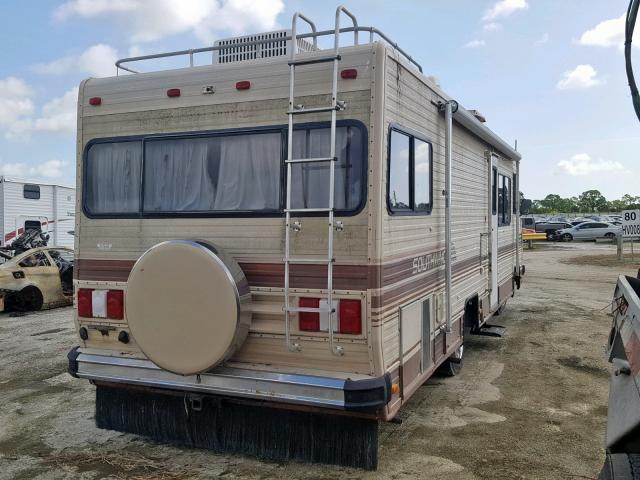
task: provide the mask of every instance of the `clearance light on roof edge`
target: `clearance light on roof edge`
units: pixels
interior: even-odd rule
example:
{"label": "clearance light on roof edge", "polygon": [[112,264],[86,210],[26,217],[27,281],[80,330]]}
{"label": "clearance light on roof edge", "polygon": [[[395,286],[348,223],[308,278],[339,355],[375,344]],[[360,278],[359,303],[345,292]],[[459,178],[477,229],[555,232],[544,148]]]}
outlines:
{"label": "clearance light on roof edge", "polygon": [[172,98],[175,97],[180,97],[181,93],[181,90],[178,88],[170,88],[172,89],[168,89],[166,93],[168,97]]}
{"label": "clearance light on roof edge", "polygon": [[93,106],[97,106],[101,105],[102,99],[101,101],[101,97],[91,97],[89,100],[89,104]]}
{"label": "clearance light on roof edge", "polygon": [[357,69],[345,69],[341,71],[341,78],[344,79],[356,79],[358,74]]}
{"label": "clearance light on roof edge", "polygon": [[236,89],[239,90],[247,90],[251,88],[251,83],[252,82],[244,80],[246,81],[240,81],[236,82]]}

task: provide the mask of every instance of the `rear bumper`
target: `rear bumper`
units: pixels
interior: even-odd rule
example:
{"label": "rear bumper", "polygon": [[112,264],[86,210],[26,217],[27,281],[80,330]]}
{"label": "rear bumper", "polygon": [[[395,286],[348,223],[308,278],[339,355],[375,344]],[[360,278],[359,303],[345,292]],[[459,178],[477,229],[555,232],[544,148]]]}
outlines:
{"label": "rear bumper", "polygon": [[77,347],[68,353],[69,365],[69,372],[72,376],[90,380],[217,395],[222,396],[263,400],[278,403],[284,403],[350,411],[375,412],[385,407],[391,398],[391,384],[389,375],[360,380],[348,380],[336,378],[221,367],[199,375],[185,376],[174,374],[161,369],[149,360],[143,360],[82,353]]}

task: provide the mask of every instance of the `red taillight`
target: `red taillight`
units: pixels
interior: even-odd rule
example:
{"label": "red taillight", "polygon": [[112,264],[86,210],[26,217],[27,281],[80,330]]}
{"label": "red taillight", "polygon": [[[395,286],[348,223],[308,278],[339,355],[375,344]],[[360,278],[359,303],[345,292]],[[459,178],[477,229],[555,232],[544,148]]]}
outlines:
{"label": "red taillight", "polygon": [[249,81],[238,81],[236,84],[236,89],[239,90],[246,90],[250,89],[251,85],[251,82]]}
{"label": "red taillight", "polygon": [[124,290],[108,290],[106,299],[107,305],[107,318],[111,319],[122,320],[124,317]]}
{"label": "red taillight", "polygon": [[[318,332],[320,329],[320,317],[319,313],[309,312],[299,312],[299,330],[304,331],[309,331]],[[299,307],[308,308],[319,308],[320,299],[314,298],[299,298]]]}
{"label": "red taillight", "polygon": [[361,300],[349,300],[341,299],[339,303],[339,331],[343,334],[362,334],[361,308]]}
{"label": "red taillight", "polygon": [[91,97],[89,100],[89,104],[93,106],[97,106],[101,105],[101,97]]}
{"label": "red taillight", "polygon": [[344,79],[356,79],[358,74],[357,70],[355,69],[345,69],[341,71],[341,78]]}
{"label": "red taillight", "polygon": [[180,97],[181,93],[181,90],[178,88],[172,88],[167,90],[167,97]]}
{"label": "red taillight", "polygon": [[79,289],[77,295],[77,308],[78,316],[86,318],[93,318],[92,301],[92,297],[93,289]]}

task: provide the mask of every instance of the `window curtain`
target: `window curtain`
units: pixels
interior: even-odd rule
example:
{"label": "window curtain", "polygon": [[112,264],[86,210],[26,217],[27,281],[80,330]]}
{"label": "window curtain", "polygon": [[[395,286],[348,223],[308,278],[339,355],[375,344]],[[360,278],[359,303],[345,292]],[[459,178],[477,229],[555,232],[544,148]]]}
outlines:
{"label": "window curtain", "polygon": [[87,209],[93,213],[111,213],[126,214],[139,212],[140,196],[140,181],[142,158],[142,142],[117,142],[115,143],[101,143],[92,145],[88,152],[85,192]]}
{"label": "window curtain", "polygon": [[148,142],[145,159],[145,190],[144,208],[146,212],[176,212],[248,210],[275,210],[279,208],[281,143],[280,132],[248,135],[233,135],[224,137],[177,139]]}
{"label": "window curtain", "polygon": [[[348,127],[337,127],[336,132],[336,155],[338,159],[335,168],[334,208],[341,210],[355,209],[360,202],[361,196],[363,159],[361,154],[362,142],[361,133],[359,129]],[[329,203],[328,195],[329,189],[329,163],[312,163],[310,164],[293,164],[292,169],[292,208],[327,208]],[[293,159],[326,157],[330,156],[330,128],[313,128],[305,130],[295,130],[293,138]]]}

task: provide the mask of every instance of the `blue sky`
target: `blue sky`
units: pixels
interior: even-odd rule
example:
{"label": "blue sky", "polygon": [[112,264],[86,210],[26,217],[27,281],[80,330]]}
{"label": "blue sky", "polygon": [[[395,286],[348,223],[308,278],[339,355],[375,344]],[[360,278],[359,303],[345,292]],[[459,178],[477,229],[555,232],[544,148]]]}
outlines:
{"label": "blue sky", "polygon": [[[466,107],[481,110],[490,127],[511,143],[516,139],[523,155],[521,189],[529,198],[540,198],[549,193],[571,196],[596,187],[612,200],[628,193],[640,196],[640,126],[633,113],[625,75],[622,48],[622,20],[627,0],[394,0],[344,0],[344,4],[358,16],[360,24],[376,26],[398,42],[422,64],[426,74],[436,76],[444,89]],[[3,3],[3,52],[0,71],[0,174],[75,184],[75,119],[76,87],[84,77],[114,75],[113,61],[118,57],[203,46],[219,38],[289,26],[292,13],[298,9],[314,19],[321,29],[332,27],[335,6],[313,0],[44,0]],[[640,57],[637,70],[640,77]]]}

